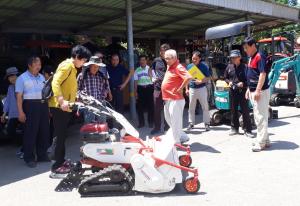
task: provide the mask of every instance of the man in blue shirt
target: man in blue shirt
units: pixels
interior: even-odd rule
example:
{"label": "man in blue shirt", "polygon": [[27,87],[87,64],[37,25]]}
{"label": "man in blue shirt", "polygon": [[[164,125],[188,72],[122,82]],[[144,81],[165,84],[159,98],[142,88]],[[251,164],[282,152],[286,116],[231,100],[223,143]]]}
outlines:
{"label": "man in blue shirt", "polygon": [[[48,103],[42,100],[41,92],[44,85],[45,80],[44,76],[39,73],[41,66],[41,59],[37,56],[33,56],[28,59],[28,70],[18,77],[16,83],[17,102],[19,117],[19,121],[25,124],[23,141],[24,159],[25,162],[28,167],[36,167],[36,161],[41,162],[50,161],[47,155],[47,151],[49,144],[49,112]],[[36,156],[34,153],[36,150]]]}
{"label": "man in blue shirt", "polygon": [[[109,79],[110,87],[112,94],[113,98],[112,103],[113,106],[118,112],[122,112],[123,108],[123,91],[126,86],[130,80],[132,73],[122,65],[120,63],[119,55],[117,54],[113,54],[111,58],[111,65],[107,65],[107,70],[110,78]],[[126,77],[125,81],[123,81],[124,76],[125,77]]]}
{"label": "man in blue shirt", "polygon": [[[194,51],[193,54],[192,59],[193,65],[197,66],[197,67],[202,73],[202,74],[206,77],[201,80],[195,79],[192,80],[186,88],[186,93],[189,97],[189,123],[188,130],[190,130],[194,127],[195,123],[195,109],[197,101],[198,100],[199,101],[202,108],[203,114],[203,120],[205,127],[205,131],[209,131],[210,118],[209,116],[208,95],[206,85],[209,79],[210,74],[208,66],[203,62],[201,62],[201,53],[198,51]],[[193,66],[189,64],[187,68],[191,68]]]}

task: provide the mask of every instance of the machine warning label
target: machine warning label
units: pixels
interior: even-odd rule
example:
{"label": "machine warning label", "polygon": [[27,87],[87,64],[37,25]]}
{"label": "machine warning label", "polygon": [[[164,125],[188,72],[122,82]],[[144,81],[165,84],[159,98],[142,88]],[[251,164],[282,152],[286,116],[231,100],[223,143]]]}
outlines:
{"label": "machine warning label", "polygon": [[100,148],[102,149],[98,148],[96,152],[101,155],[111,155],[115,154],[113,153],[113,149],[104,149]]}

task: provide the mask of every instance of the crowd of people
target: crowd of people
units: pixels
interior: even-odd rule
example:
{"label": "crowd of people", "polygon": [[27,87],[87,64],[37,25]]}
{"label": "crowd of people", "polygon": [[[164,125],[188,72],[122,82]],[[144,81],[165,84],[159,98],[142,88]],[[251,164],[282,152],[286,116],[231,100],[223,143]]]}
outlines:
{"label": "crowd of people", "polygon": [[[47,151],[55,136],[55,145],[50,178],[63,178],[70,170],[71,163],[65,157],[68,123],[71,117],[71,110],[68,103],[76,101],[77,92],[84,92],[101,101],[106,100],[112,104],[116,111],[122,113],[124,108],[123,99],[123,91],[131,78],[134,78],[134,85],[138,116],[138,129],[145,126],[144,112],[147,111],[148,126],[152,129],[151,134],[161,133],[162,117],[164,115],[164,131],[170,129],[178,144],[190,140],[183,130],[183,113],[186,102],[185,96],[189,97],[188,124],[187,130],[193,130],[195,123],[195,108],[198,100],[203,110],[203,121],[206,131],[210,130],[210,123],[207,84],[211,76],[209,68],[202,59],[201,52],[195,51],[192,56],[192,64],[185,67],[178,60],[176,51],[170,48],[167,43],[160,46],[160,56],[154,59],[151,65],[147,64],[148,57],[142,54],[139,58],[139,65],[134,71],[126,69],[120,62],[119,54],[112,54],[110,64],[106,65],[103,62],[104,55],[99,51],[92,55],[88,49],[79,45],[74,47],[71,52],[71,57],[60,63],[55,71],[50,67],[42,67],[41,59],[37,56],[31,56],[27,63],[28,69],[21,75],[16,67],[7,68],[5,78],[10,82],[4,107],[4,114],[0,117],[3,123],[8,115],[8,135],[14,138],[16,125],[21,122],[24,126],[24,132],[22,148],[23,158],[28,167],[36,167],[38,162],[50,162]],[[265,57],[257,51],[254,38],[246,38],[242,47],[250,58],[248,64],[241,62],[241,52],[237,50],[232,50],[229,57],[231,62],[227,67],[224,75],[226,81],[230,87],[231,119],[231,128],[230,135],[239,134],[238,110],[240,106],[244,123],[245,136],[253,138],[252,128],[249,114],[248,99],[252,102],[257,132],[257,137],[252,149],[256,153],[271,145],[268,136],[268,103],[269,93]],[[43,99],[41,93],[45,83],[52,76],[52,97],[48,100]],[[104,117],[99,117],[83,110],[84,122],[110,122]],[[188,71],[193,65],[205,76],[201,79],[197,79]]]}

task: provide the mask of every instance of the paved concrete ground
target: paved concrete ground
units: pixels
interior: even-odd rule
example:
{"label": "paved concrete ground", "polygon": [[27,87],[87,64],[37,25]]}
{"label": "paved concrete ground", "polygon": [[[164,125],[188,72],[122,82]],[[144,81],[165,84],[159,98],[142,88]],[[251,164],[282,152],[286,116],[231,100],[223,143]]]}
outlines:
{"label": "paved concrete ground", "polygon": [[[16,146],[0,146],[0,206],[6,206],[69,205],[75,206],[80,205],[108,205],[113,206],[140,205],[198,205],[239,205],[299,205],[300,199],[300,148],[300,110],[292,107],[279,107],[279,119],[271,122],[269,126],[270,138],[272,142],[272,147],[266,151],[259,153],[252,153],[250,149],[252,140],[241,135],[232,137],[228,136],[229,126],[221,126],[215,127],[209,132],[205,132],[202,124],[197,125],[195,130],[190,133],[191,141],[193,164],[199,168],[201,185],[200,193],[193,195],[188,195],[180,188],[170,194],[152,195],[141,194],[136,196],[120,197],[81,198],[76,190],[72,192],[60,193],[53,192],[59,180],[53,180],[48,178],[50,163],[39,164],[35,169],[28,169],[22,161],[15,157]],[[71,128],[72,137],[68,139],[68,156],[78,160],[78,148],[80,144],[76,135],[76,130]],[[144,135],[150,132],[148,128],[140,132]],[[197,115],[198,121],[201,116]]]}

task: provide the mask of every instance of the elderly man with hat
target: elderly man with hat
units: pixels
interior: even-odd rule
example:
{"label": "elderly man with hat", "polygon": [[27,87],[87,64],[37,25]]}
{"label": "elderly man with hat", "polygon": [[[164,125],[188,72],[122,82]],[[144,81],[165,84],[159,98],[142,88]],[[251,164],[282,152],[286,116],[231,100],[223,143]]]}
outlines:
{"label": "elderly man with hat", "polygon": [[18,119],[19,115],[18,113],[17,102],[15,92],[15,85],[17,77],[19,73],[17,68],[15,67],[11,67],[6,70],[6,74],[4,78],[8,80],[10,84],[8,88],[7,95],[4,104],[3,110],[3,114],[1,117],[1,121],[3,124],[6,120],[6,116],[8,115],[7,133],[10,138],[15,138],[16,136],[16,128],[19,122]]}
{"label": "elderly man with hat", "polygon": [[[84,64],[84,67],[82,71],[78,76],[77,80],[78,84],[78,92],[83,92],[91,96],[100,101],[104,101],[107,97],[109,101],[111,101],[112,97],[110,90],[109,82],[108,81],[100,70],[100,67],[105,67],[106,65],[102,63],[101,62],[100,58],[97,56],[92,56],[88,62]],[[104,117],[98,118],[100,117],[96,117],[92,114],[87,112],[85,112],[84,116],[85,122],[91,122],[96,121],[101,122],[105,122],[105,118]]]}
{"label": "elderly man with hat", "polygon": [[245,135],[248,137],[253,138],[251,122],[249,114],[248,102],[245,97],[245,95],[247,88],[246,69],[246,65],[241,62],[241,54],[240,50],[232,50],[229,57],[231,62],[227,67],[224,74],[225,81],[229,84],[230,88],[229,95],[230,93],[231,116],[231,130],[230,135],[235,135],[239,134],[239,122],[238,107],[240,106],[244,124]]}

